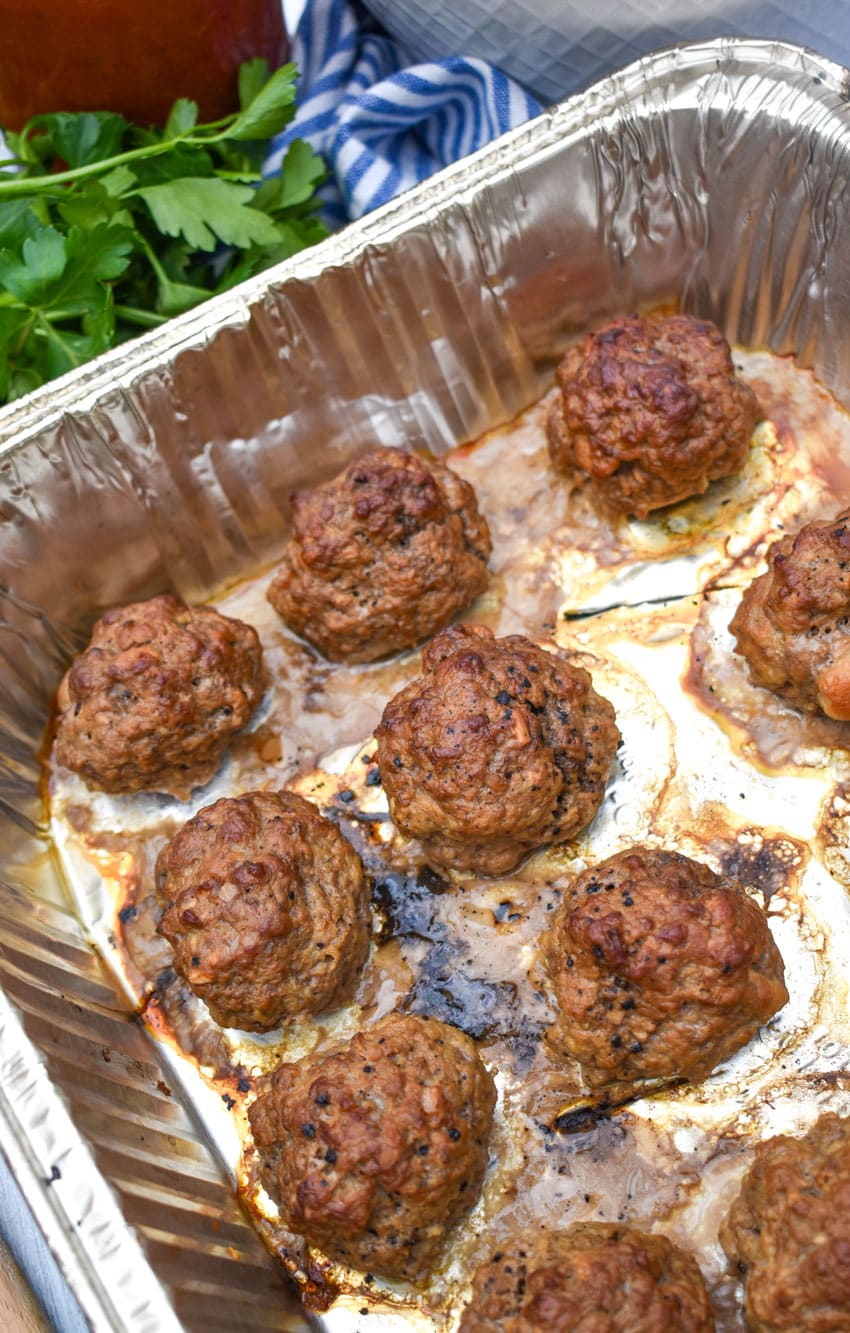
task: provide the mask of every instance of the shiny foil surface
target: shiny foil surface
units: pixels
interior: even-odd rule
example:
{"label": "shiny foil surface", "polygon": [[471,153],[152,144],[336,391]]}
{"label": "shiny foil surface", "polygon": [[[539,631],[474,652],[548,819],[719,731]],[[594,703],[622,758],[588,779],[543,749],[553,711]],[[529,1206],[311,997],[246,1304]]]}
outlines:
{"label": "shiny foil surface", "polygon": [[[0,412],[2,730],[3,906],[0,928],[0,1141],[94,1329],[304,1327],[306,1322],[233,1195],[234,1176],[248,1189],[237,1118],[168,1037],[115,912],[132,866],[108,841],[74,838],[67,791],[54,790],[48,826],[40,765],[52,698],[63,670],[104,608],[168,589],[233,610],[283,545],[291,489],[333,474],[347,458],[374,442],[450,453],[487,502],[488,464],[500,435],[464,446],[531,409],[515,426],[534,513],[500,526],[496,557],[508,572],[478,615],[503,633],[557,626],[557,640],[584,657],[616,705],[628,755],[642,760],[637,800],[634,770],[618,774],[610,804],[583,841],[553,859],[534,857],[516,883],[473,887],[468,938],[505,938],[503,901],[532,916],[548,882],[636,837],[652,836],[718,864],[736,864],[750,889],[767,897],[793,1000],[778,1021],[705,1086],[639,1102],[590,1133],[660,1178],[674,1158],[692,1163],[693,1186],[659,1198],[658,1225],[697,1248],[709,1281],[723,1284],[716,1212],[744,1168],[747,1142],[784,1127],[803,1127],[821,1104],[848,1108],[846,1005],[850,776],[835,737],[799,735],[782,715],[753,734],[740,680],[724,677],[724,635],[736,594],[758,568],[771,525],[847,501],[850,445],[846,421],[806,372],[846,404],[850,394],[847,75],[832,64],[785,45],[718,40],[652,56],[541,117],[312,251]],[[542,396],[563,346],[610,314],[667,303],[715,319],[735,344],[796,359],[741,355],[745,375],[768,385],[774,409],[742,483],[697,504],[680,528],[637,523],[604,559],[540,544],[560,503],[535,452]],[[320,763],[301,762],[289,732],[261,738],[223,771],[258,762],[325,806],[353,787],[372,709],[416,663],[411,655],[357,686],[362,712],[332,708]],[[368,1324],[438,1326],[457,1295],[462,1258],[474,1249],[474,1227],[500,1211],[496,1177],[431,1296],[399,1293]],[[556,1151],[572,1156],[572,1179],[596,1171],[595,1145],[562,1134]],[[520,1116],[505,1074],[497,1139],[515,1154]],[[320,1318],[328,1328],[357,1328],[358,1292]],[[725,713],[704,706],[712,671],[724,680]],[[88,819],[107,828],[116,803],[94,799]],[[791,405],[798,414],[790,437],[774,427]],[[364,814],[381,795],[354,790]],[[558,1197],[542,1172],[541,1199]],[[725,1327],[736,1328],[732,1292]],[[152,814],[138,802],[139,828]]]}

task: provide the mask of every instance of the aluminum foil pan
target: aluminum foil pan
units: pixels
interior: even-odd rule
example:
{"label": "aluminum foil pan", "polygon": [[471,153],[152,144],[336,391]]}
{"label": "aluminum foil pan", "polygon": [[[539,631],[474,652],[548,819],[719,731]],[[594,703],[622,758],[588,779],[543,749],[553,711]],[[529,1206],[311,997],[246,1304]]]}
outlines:
{"label": "aluminum foil pan", "polygon": [[[328,474],[369,443],[422,446],[441,454],[516,416],[546,389],[559,351],[579,332],[614,312],[671,301],[717,320],[735,343],[793,355],[845,404],[850,396],[850,341],[845,314],[850,287],[848,81],[844,70],[789,45],[719,40],[650,57],[501,140],[320,247],[0,413],[2,604],[0,611],[0,803],[5,861],[0,926],[0,1141],[91,1324],[95,1329],[143,1330],[305,1327],[301,1315],[233,1197],[218,1111],[166,1042],[149,1042],[113,966],[114,943],[79,881],[77,905],[69,899],[44,818],[40,754],[52,696],[68,658],[83,645],[92,621],[105,607],[169,588],[198,601],[271,562],[280,547],[292,487]],[[796,1074],[809,1078],[814,1100],[845,1095],[844,958],[837,946],[847,913],[846,894],[826,870],[846,878],[848,800],[832,770],[827,819],[811,788],[783,787],[783,806],[768,820],[764,794],[753,805],[753,856],[759,827],[789,824],[791,843],[807,843],[816,823],[822,843],[806,896],[812,912],[812,945],[793,954],[792,977],[800,977]],[[567,609],[586,614],[622,605],[622,641],[634,643],[628,608],[647,600],[647,584],[623,571],[620,584],[599,587]],[[803,1021],[816,983],[809,962],[821,947],[830,959],[816,1031]],[[712,763],[696,799],[730,805],[729,771],[716,779]],[[667,598],[701,587],[699,570],[673,561]],[[345,1309],[324,1318],[333,1327],[355,1327],[358,1317]],[[756,1134],[773,1124],[761,1100],[750,1118]],[[786,1123],[811,1112],[792,1098],[783,1104]],[[673,1133],[694,1136],[693,1116]],[[833,478],[840,487],[849,473],[841,461]]]}

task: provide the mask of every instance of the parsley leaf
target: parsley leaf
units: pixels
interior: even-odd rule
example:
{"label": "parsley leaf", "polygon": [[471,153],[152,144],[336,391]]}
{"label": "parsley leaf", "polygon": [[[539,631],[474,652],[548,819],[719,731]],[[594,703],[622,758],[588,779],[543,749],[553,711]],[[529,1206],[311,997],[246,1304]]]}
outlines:
{"label": "parsley leaf", "polygon": [[260,93],[269,79],[269,67],[267,61],[262,58],[256,58],[243,63],[240,68],[238,78],[238,90],[241,110],[246,110]]}
{"label": "parsley leaf", "polygon": [[326,173],[323,161],[304,140],[295,140],[288,149],[283,162],[280,175],[266,180],[253,197],[254,206],[274,214],[311,201],[317,187],[325,178]]}
{"label": "parsley leaf", "polygon": [[290,108],[294,105],[296,67],[290,63],[275,71],[264,85],[256,87],[256,75],[250,75],[240,82],[240,90],[244,85],[253,96],[228,131],[228,138],[236,141],[268,138],[279,132],[291,118]]}
{"label": "parsley leaf", "polygon": [[278,232],[272,220],[256,210],[247,207],[255,193],[250,187],[223,180],[219,177],[207,178],[188,177],[137,191],[148,207],[159,232],[171,236],[182,236],[190,247],[205,251],[213,251],[218,240],[244,248],[252,244],[273,245],[278,241]]}
{"label": "parsley leaf", "polygon": [[24,240],[20,255],[11,250],[0,250],[0,284],[14,297],[22,303],[36,307],[42,303],[49,287],[63,273],[67,259],[66,240],[54,227],[44,227]]}
{"label": "parsley leaf", "polygon": [[17,247],[29,236],[33,236],[41,225],[28,200],[13,200],[0,204],[0,248]]}
{"label": "parsley leaf", "polygon": [[198,112],[198,104],[190,99],[181,98],[176,101],[172,107],[163,132],[165,139],[176,138],[193,128],[197,124]]}
{"label": "parsley leaf", "polygon": [[60,113],[37,116],[29,124],[40,133],[37,143],[39,159],[44,160],[46,150],[64,160],[71,169],[84,166],[110,156],[117,152],[128,123],[122,116],[108,112]]}
{"label": "parsley leaf", "polygon": [[187,98],[177,99],[163,128],[134,126],[112,112],[58,113],[33,118],[20,133],[5,136],[21,168],[0,170],[0,403],[12,400],[146,328],[151,328],[327,235],[317,215],[316,187],[324,178],[324,165],[305,143],[294,141],[278,176],[261,181],[262,140],[279,131],[294,115],[296,68],[290,64],[270,75],[264,60],[243,64],[239,79],[241,111],[210,125],[197,125],[197,106]]}

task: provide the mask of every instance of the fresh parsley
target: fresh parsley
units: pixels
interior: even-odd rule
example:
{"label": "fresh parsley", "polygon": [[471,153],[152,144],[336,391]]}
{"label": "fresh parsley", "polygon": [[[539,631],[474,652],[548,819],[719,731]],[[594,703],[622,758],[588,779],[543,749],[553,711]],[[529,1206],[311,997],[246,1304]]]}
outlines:
{"label": "fresh parsley", "polygon": [[5,135],[11,156],[0,162],[0,403],[11,401],[146,328],[154,327],[327,235],[317,216],[316,186],[325,178],[324,164],[302,140],[292,142],[278,176],[263,180],[261,170],[265,143],[294,117],[296,67],[287,65],[270,75],[264,60],[253,60],[242,66],[239,79],[241,110],[213,124],[197,125],[198,105],[184,98],[175,102],[164,128],[142,128],[111,112],[39,115],[18,134]]}

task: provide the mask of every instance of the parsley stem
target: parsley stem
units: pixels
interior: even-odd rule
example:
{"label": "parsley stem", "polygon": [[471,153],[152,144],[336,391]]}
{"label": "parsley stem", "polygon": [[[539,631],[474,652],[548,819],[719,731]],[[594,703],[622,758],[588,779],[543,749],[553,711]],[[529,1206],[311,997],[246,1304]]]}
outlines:
{"label": "parsley stem", "polygon": [[36,320],[34,315],[21,330],[18,336],[17,341],[11,352],[11,357],[14,358],[22,352],[32,329],[33,324]]}
{"label": "parsley stem", "polygon": [[115,315],[129,323],[142,327],[150,328],[157,327],[168,321],[168,316],[158,314],[152,311],[144,310],[130,306],[115,304],[114,309]]}
{"label": "parsley stem", "polygon": [[59,187],[109,172],[115,168],[135,161],[163,155],[182,144],[192,147],[202,147],[219,142],[227,136],[227,127],[235,121],[235,115],[203,127],[204,131],[225,126],[220,132],[212,135],[205,133],[187,133],[159,143],[146,145],[76,168],[34,176],[22,176],[13,180],[0,180],[0,200],[39,193],[55,193]]}
{"label": "parsley stem", "polygon": [[87,358],[78,354],[70,343],[56,331],[41,312],[37,312],[35,319],[35,327],[46,336],[47,340],[53,347],[56,353],[68,363],[66,369],[78,367]]}

